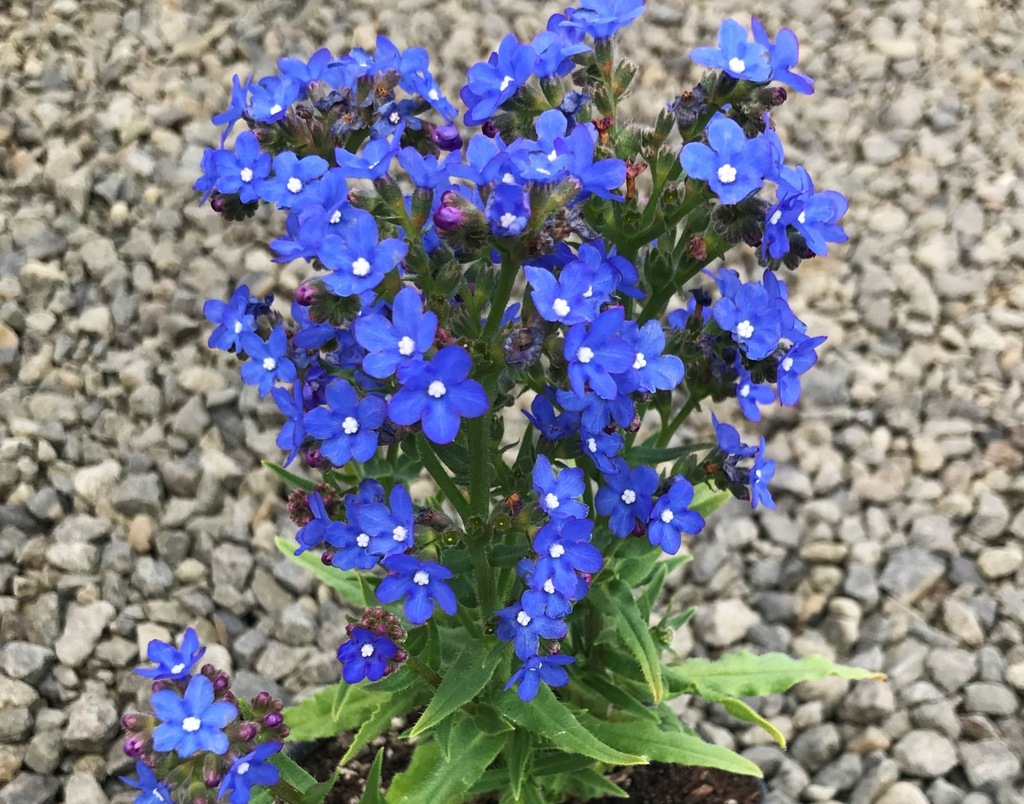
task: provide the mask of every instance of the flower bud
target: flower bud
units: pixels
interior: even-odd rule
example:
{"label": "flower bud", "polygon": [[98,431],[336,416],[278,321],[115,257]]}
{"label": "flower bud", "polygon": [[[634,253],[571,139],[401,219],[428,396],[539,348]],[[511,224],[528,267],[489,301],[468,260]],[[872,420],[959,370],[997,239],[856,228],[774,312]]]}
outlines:
{"label": "flower bud", "polygon": [[463,141],[458,129],[454,124],[450,123],[433,128],[430,135],[433,142],[438,148],[444,151],[456,151],[462,147]]}
{"label": "flower bud", "polygon": [[205,676],[210,677],[214,676],[217,672],[215,666],[211,663],[206,663],[201,666],[200,673]]}
{"label": "flower bud", "polygon": [[691,258],[697,261],[702,262],[707,259],[707,245],[704,239],[698,236],[695,236],[688,241],[687,246],[688,253]]}
{"label": "flower bud", "polygon": [[433,215],[433,221],[436,227],[442,231],[455,231],[461,227],[464,223],[466,218],[465,213],[457,207],[453,206],[442,206],[437,207]]}
{"label": "flower bud", "polygon": [[319,448],[310,448],[304,452],[304,459],[308,467],[314,469],[320,468],[325,464],[325,460],[323,457]]}
{"label": "flower bud", "polygon": [[213,687],[216,692],[220,692],[226,690],[230,685],[231,681],[230,676],[225,673],[219,673],[213,680]]}
{"label": "flower bud", "polygon": [[217,770],[208,770],[204,776],[204,784],[209,788],[214,788],[220,785],[224,777],[223,773]]}
{"label": "flower bud", "polygon": [[128,756],[136,758],[141,757],[145,750],[146,740],[142,737],[138,735],[130,735],[125,740],[123,746],[124,753]]}
{"label": "flower bud", "polygon": [[296,288],[294,297],[296,302],[301,306],[308,307],[312,305],[315,301],[317,292],[315,287],[305,284],[301,284]]}
{"label": "flower bud", "polygon": [[276,728],[283,723],[283,717],[280,712],[272,711],[263,717],[262,721],[263,725],[269,728]]}
{"label": "flower bud", "polygon": [[321,555],[320,559],[322,564],[326,566],[331,566],[336,555],[336,551],[330,550],[325,550]]}
{"label": "flower bud", "polygon": [[135,713],[125,713],[121,719],[121,726],[127,731],[136,731],[144,728],[145,716]]}
{"label": "flower bud", "polygon": [[277,736],[282,739],[286,738],[290,733],[290,728],[286,725],[281,725],[277,730]]}
{"label": "flower bud", "polygon": [[265,691],[261,691],[257,695],[253,697],[252,702],[253,707],[256,708],[264,709],[269,707],[272,699],[269,693]]}
{"label": "flower bud", "polygon": [[252,722],[245,722],[238,728],[238,739],[246,743],[252,740],[257,736],[259,729],[257,724]]}
{"label": "flower bud", "polygon": [[483,123],[481,127],[481,133],[492,139],[500,132],[493,120],[489,119]]}

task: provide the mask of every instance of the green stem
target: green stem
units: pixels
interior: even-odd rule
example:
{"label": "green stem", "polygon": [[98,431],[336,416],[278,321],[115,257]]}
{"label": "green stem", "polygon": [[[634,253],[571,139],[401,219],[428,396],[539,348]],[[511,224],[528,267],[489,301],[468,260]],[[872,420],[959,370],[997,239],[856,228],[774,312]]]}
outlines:
{"label": "green stem", "polygon": [[490,309],[481,338],[484,343],[489,342],[496,334],[510,298],[514,283],[519,271],[519,260],[508,252],[503,252],[501,266],[497,285],[490,303]]}
{"label": "green stem", "polygon": [[477,587],[477,595],[480,608],[481,622],[486,629],[486,624],[496,607],[496,590],[492,568],[484,545],[479,543],[469,545],[469,551],[474,570]]}
{"label": "green stem", "polygon": [[489,414],[466,421],[469,457],[469,505],[471,514],[479,516],[484,523],[489,519],[490,507],[490,481],[492,452],[488,437]]}
{"label": "green stem", "polygon": [[657,444],[658,448],[665,448],[673,435],[683,423],[691,412],[699,406],[702,396],[695,394],[688,399],[679,412],[672,420],[669,424],[668,428],[662,430],[659,436]]}
{"label": "green stem", "polygon": [[416,440],[417,450],[422,463],[442,491],[462,518],[464,523],[468,522],[471,515],[471,509],[468,501],[445,470],[428,439],[424,436],[417,436]]}
{"label": "green stem", "polygon": [[417,657],[413,656],[409,656],[405,663],[424,680],[427,684],[436,689],[440,684],[442,680],[439,674],[433,670]]}

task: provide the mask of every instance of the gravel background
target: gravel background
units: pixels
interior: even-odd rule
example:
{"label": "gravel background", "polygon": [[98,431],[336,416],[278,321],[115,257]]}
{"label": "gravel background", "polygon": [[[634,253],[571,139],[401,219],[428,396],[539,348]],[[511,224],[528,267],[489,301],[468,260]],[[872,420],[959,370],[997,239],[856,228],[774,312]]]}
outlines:
{"label": "gravel background", "polygon": [[[302,277],[301,266],[275,267],[261,244],[275,227],[269,216],[228,229],[190,190],[203,148],[216,142],[208,117],[225,106],[232,73],[268,73],[278,56],[371,45],[376,31],[431,49],[442,83],[454,95],[460,71],[495,45],[508,26],[528,38],[560,4],[525,0],[348,2],[35,0],[0,13],[0,448],[0,804],[130,801],[115,776],[127,768],[117,740],[119,712],[145,699],[144,684],[130,672],[147,642],[195,625],[243,694],[265,687],[287,696],[334,680],[343,618],[337,601],[273,552],[273,535],[291,531],[278,487],[256,459],[275,454],[276,413],[239,382],[232,359],[207,351],[200,304],[245,280],[259,292],[289,293]],[[991,0],[790,0],[761,5],[769,31],[788,24],[802,39],[804,70],[818,80],[815,97],[793,96],[776,117],[791,160],[805,163],[821,188],[839,188],[850,197],[850,245],[799,269],[793,307],[829,341],[798,410],[772,411],[765,425],[779,470],[774,487],[779,511],[753,516],[740,504],[719,515],[694,547],[695,561],[679,581],[681,599],[705,604],[677,647],[698,656],[733,647],[822,653],[888,673],[891,682],[820,682],[758,703],[791,740],[788,754],[714,710],[680,709],[708,739],[737,747],[764,767],[775,804],[794,801],[902,804],[1021,803],[1024,730],[1019,714],[1024,687],[1024,417],[1024,282],[1020,273],[1024,215],[1019,179],[1024,169],[1024,22],[1016,3]],[[684,54],[711,40],[722,16],[750,11],[736,2],[654,0],[625,43],[643,67],[634,109],[653,110],[699,77]]]}

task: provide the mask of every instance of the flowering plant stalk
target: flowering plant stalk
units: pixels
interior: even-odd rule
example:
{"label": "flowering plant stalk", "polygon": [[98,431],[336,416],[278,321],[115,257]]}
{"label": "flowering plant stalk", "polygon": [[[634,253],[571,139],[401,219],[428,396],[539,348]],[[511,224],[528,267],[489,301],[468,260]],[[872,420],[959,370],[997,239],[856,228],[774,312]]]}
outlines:
{"label": "flowering plant stalk", "polygon": [[[580,0],[527,44],[508,34],[488,60],[470,67],[458,110],[434,80],[423,48],[400,49],[380,36],[375,50],[279,61],[280,74],[234,82],[220,149],[207,149],[196,187],[225,220],[242,221],[266,203],[287,211],[283,234],[269,244],[279,261],[308,260],[314,270],[296,292],[288,316],[241,285],[227,301],[207,302],[211,346],[237,354],[243,381],[272,397],[286,419],[276,443],[319,475],[316,481],[267,463],[292,489],[288,508],[299,529],[281,548],[359,609],[338,652],[341,682],[284,711],[283,719],[212,699],[204,673],[192,678],[171,645],[150,653],[169,673],[154,696],[154,736],[133,744],[147,801],[250,800],[321,801],[326,792],[281,752],[276,737],[304,740],[355,732],[339,768],[402,715],[408,717],[413,760],[381,796],[380,754],[366,785],[365,802],[459,801],[494,793],[503,802],[556,801],[622,792],[603,775],[610,768],[659,760],[761,775],[755,764],[683,727],[666,702],[683,694],[700,695],[784,739],[740,698],[778,692],[806,678],[869,675],[816,658],[737,654],[712,662],[672,655],[672,635],[694,612],[660,600],[666,577],[687,560],[680,548],[730,496],[774,508],[768,485],[774,470],[763,438],[752,444],[711,413],[714,442],[681,444],[675,435],[704,404],[733,398],[752,422],[775,400],[793,406],[823,338],[811,336],[790,307],[780,273],[845,240],[843,195],[817,191],[804,168],[788,166],[771,116],[790,90],[810,94],[813,81],[797,72],[797,37],[784,28],[773,42],[760,23],[723,22],[716,47],[697,47],[691,59],[710,70],[645,125],[623,122],[617,112],[637,69],[617,55],[615,33],[644,13],[644,0]],[[764,272],[753,281],[708,265],[742,242],[755,248]],[[435,492],[414,501],[409,484],[425,471]],[[224,147],[236,122],[246,128]]]}

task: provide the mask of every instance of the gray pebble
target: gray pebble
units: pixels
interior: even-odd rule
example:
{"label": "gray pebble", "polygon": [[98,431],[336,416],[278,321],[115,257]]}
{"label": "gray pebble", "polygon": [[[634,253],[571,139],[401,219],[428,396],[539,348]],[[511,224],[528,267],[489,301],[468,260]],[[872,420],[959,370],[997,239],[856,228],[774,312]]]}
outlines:
{"label": "gray pebble", "polygon": [[70,706],[67,726],[64,733],[64,743],[68,750],[86,753],[105,751],[108,741],[117,733],[119,726],[118,711],[108,698],[93,692],[85,692]]}
{"label": "gray pebble", "polygon": [[55,659],[55,654],[50,648],[26,642],[13,641],[5,645],[0,652],[0,668],[10,677],[21,680],[33,685],[38,684],[45,676]]}
{"label": "gray pebble", "polygon": [[935,731],[921,729],[908,732],[893,748],[893,756],[902,771],[908,775],[930,779],[943,775],[957,765],[957,754],[953,743],[946,737]]}

